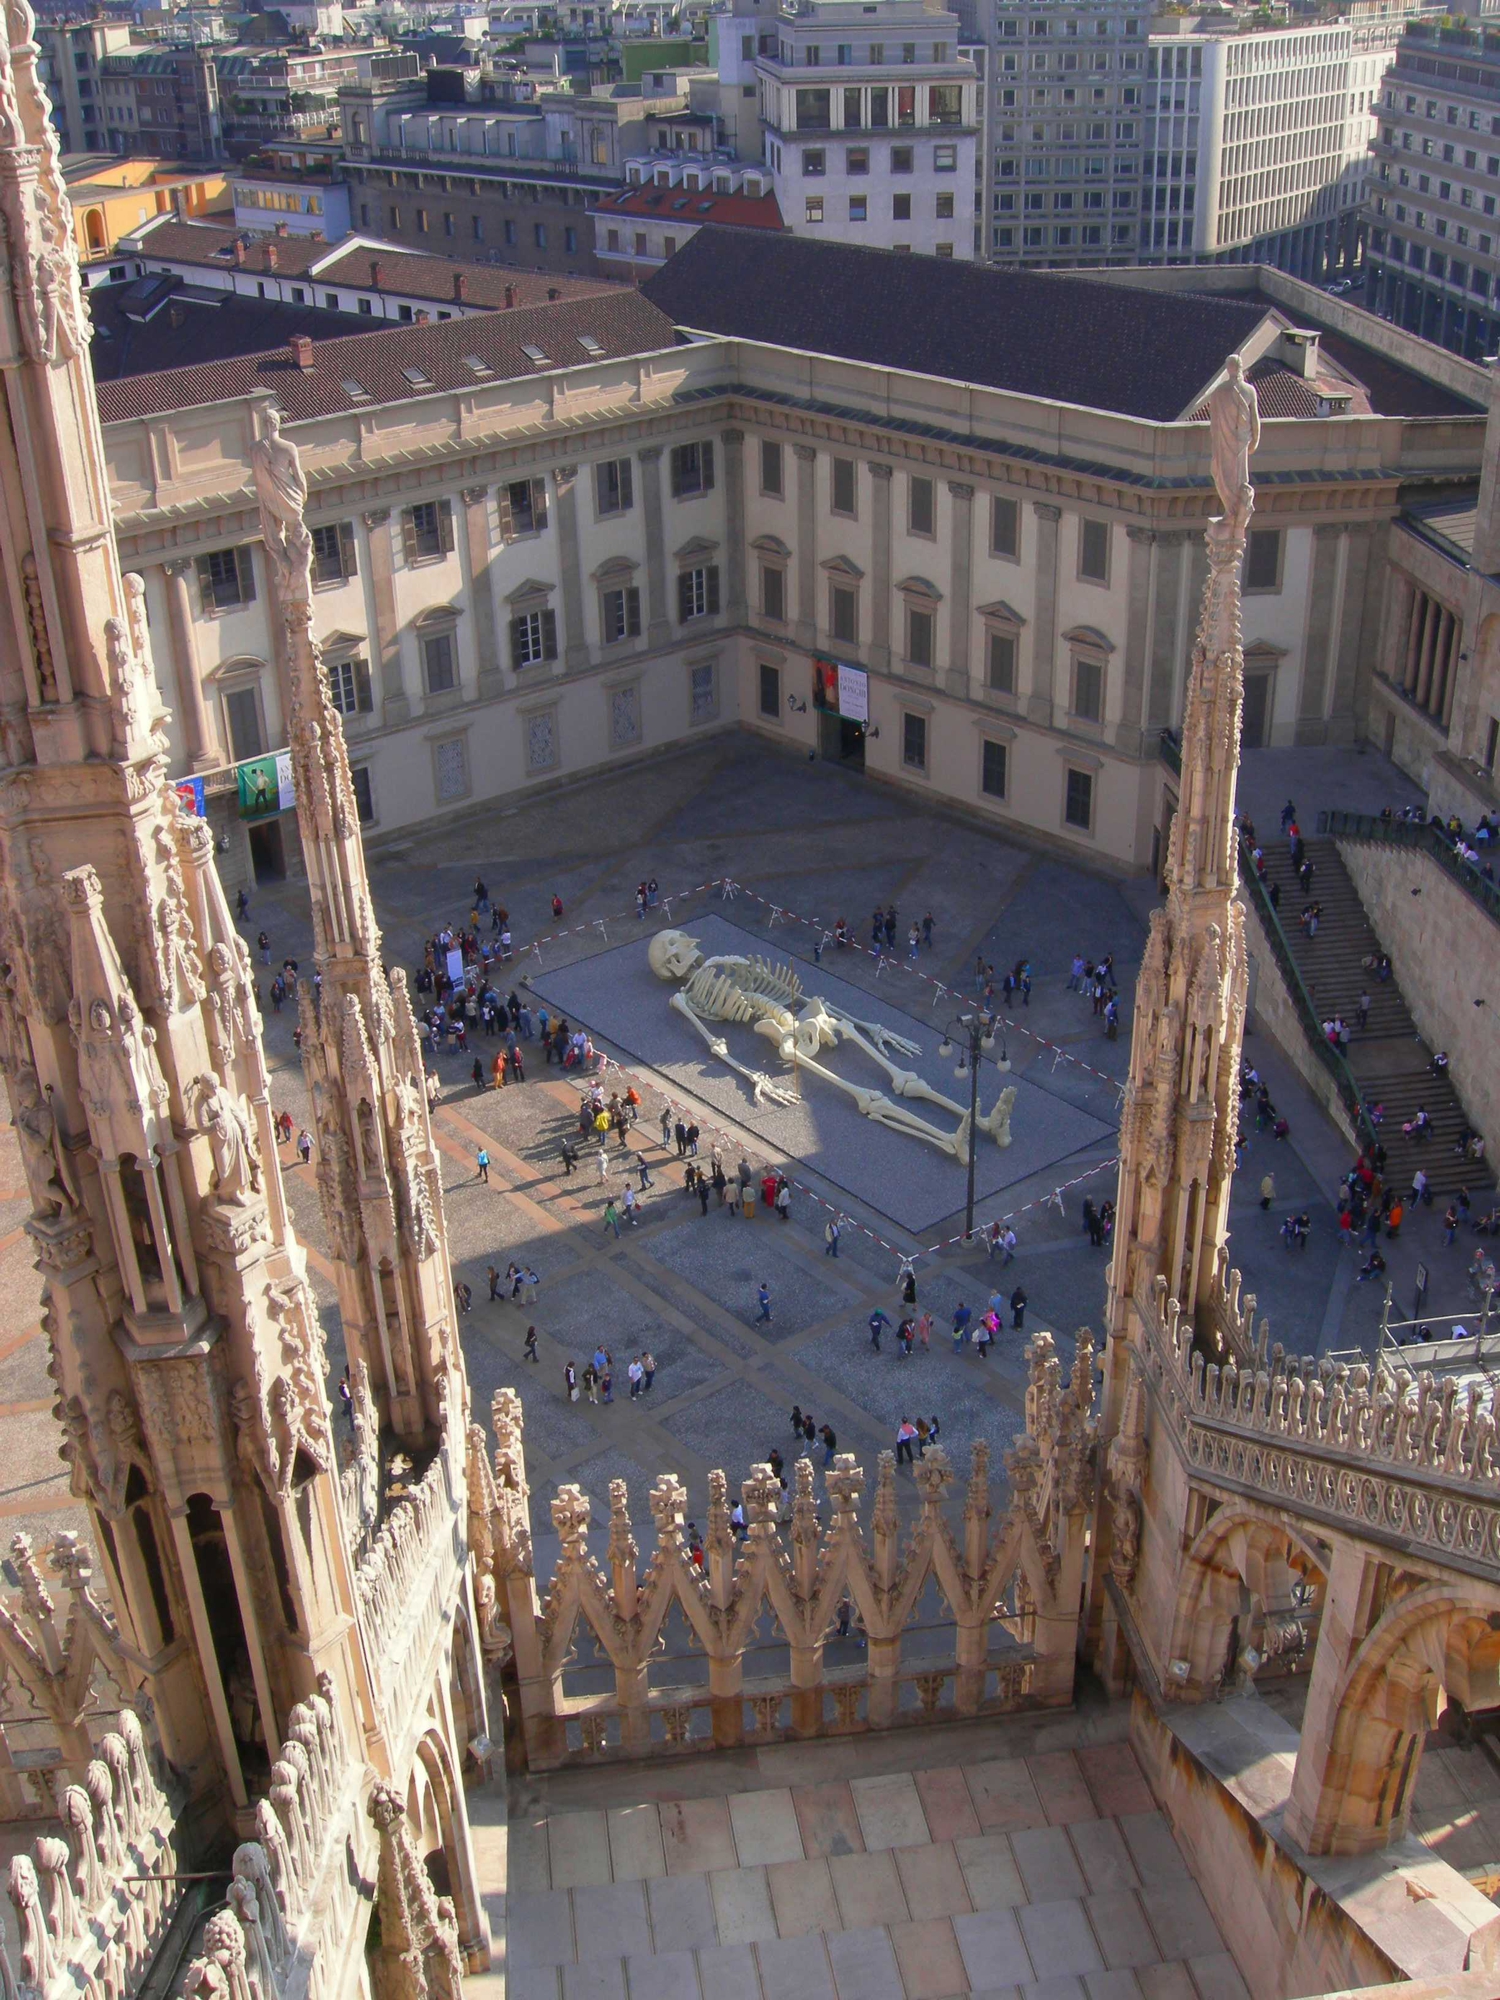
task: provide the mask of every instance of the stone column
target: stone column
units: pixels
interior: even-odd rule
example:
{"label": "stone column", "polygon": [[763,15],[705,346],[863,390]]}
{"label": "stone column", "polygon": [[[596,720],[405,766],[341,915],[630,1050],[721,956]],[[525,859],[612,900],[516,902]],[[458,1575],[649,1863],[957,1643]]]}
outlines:
{"label": "stone column", "polygon": [[1187,536],[1184,531],[1171,530],[1158,533],[1155,555],[1155,582],[1145,719],[1146,733],[1153,734],[1172,725],[1175,665],[1180,643],[1184,559]]}
{"label": "stone column", "polygon": [[727,428],[721,432],[725,502],[726,590],[724,609],[727,621],[732,625],[743,625],[749,617],[746,580],[744,443],[745,433],[740,428]]}
{"label": "stone column", "polygon": [[555,468],[553,477],[556,487],[564,633],[563,656],[565,667],[570,670],[586,667],[591,659],[586,630],[577,498],[577,464],[565,464]]}
{"label": "stone column", "polygon": [[1037,522],[1036,547],[1036,615],[1032,635],[1031,690],[1027,705],[1028,718],[1049,727],[1053,725],[1057,594],[1058,525],[1061,509],[1049,503],[1033,503]]}
{"label": "stone column", "polygon": [[665,645],[671,636],[665,556],[661,470],[662,446],[643,447],[637,454],[642,470],[642,492],[645,517],[647,559],[647,637],[652,646]]}
{"label": "stone column", "polygon": [[[1378,593],[1372,588],[1371,563],[1375,530],[1368,525],[1348,531],[1343,576],[1338,640],[1334,653],[1329,732],[1333,741],[1353,742],[1356,725],[1356,691],[1360,684],[1360,660],[1370,658],[1380,644]],[[1409,609],[1410,594],[1407,586],[1405,602]]]}
{"label": "stone column", "polygon": [[185,750],[193,772],[211,769],[219,762],[215,735],[200,682],[194,637],[189,578],[193,565],[191,558],[179,558],[163,564],[168,598],[171,650]]}
{"label": "stone column", "polygon": [[972,610],[972,541],[974,486],[968,482],[949,481],[948,491],[952,499],[952,541],[950,575],[949,667],[945,677],[949,693],[965,696],[969,694]]}
{"label": "stone column", "polygon": [[476,655],[478,659],[477,693],[480,699],[494,699],[503,689],[490,561],[489,488],[479,486],[462,489]]}
{"label": "stone column", "polygon": [[1327,694],[1336,607],[1336,587],[1341,539],[1345,531],[1340,527],[1320,527],[1313,529],[1313,560],[1303,650],[1303,664],[1295,739],[1296,743],[1320,743],[1325,741]]}
{"label": "stone column", "polygon": [[1116,747],[1126,754],[1137,757],[1145,756],[1148,742],[1145,725],[1146,668],[1150,634],[1150,607],[1153,553],[1157,537],[1149,528],[1128,527],[1128,601],[1121,719],[1115,734]]}
{"label": "stone column", "polygon": [[404,686],[399,624],[395,600],[390,522],[392,510],[383,508],[367,511],[362,517],[367,533],[371,585],[376,625],[375,643],[379,661],[382,721],[387,724],[401,724],[410,718],[410,701]]}
{"label": "stone column", "polygon": [[1384,1845],[1386,1837],[1376,1806],[1390,1780],[1387,1769],[1361,1768],[1350,1743],[1336,1745],[1344,1681],[1356,1653],[1374,1623],[1378,1564],[1356,1542],[1334,1539],[1292,1781],[1284,1816],[1285,1832],[1309,1853],[1356,1852]]}
{"label": "stone column", "polygon": [[891,664],[891,579],[892,467],[872,462],[869,467],[872,481],[871,526],[871,557],[872,561],[870,666],[874,671],[889,672]]}
{"label": "stone column", "polygon": [[815,447],[797,444],[793,448],[797,469],[797,602],[794,632],[798,644],[809,648],[815,645],[817,628],[816,573]]}
{"label": "stone column", "polygon": [[1434,600],[1429,599],[1425,607],[1421,649],[1418,661],[1417,677],[1413,695],[1418,705],[1425,709],[1429,699],[1437,646],[1444,614],[1441,606]]}
{"label": "stone column", "polygon": [[1432,602],[1424,594],[1413,590],[1414,603],[1408,619],[1407,641],[1398,682],[1405,693],[1414,692],[1419,673],[1424,624]]}

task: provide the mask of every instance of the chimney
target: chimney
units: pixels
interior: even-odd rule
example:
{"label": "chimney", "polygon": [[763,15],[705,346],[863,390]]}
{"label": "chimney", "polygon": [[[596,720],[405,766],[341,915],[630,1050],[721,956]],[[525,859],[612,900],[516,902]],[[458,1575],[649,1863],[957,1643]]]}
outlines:
{"label": "chimney", "polygon": [[283,220],[277,221],[274,227],[274,232],[277,238],[286,238],[289,234],[289,224]]}
{"label": "chimney", "polygon": [[454,272],[453,277],[453,296],[456,301],[462,302],[467,299],[467,277],[463,272]]}
{"label": "chimney", "polygon": [[305,335],[293,335],[288,343],[291,360],[301,372],[312,372],[314,365],[314,344],[311,338]]}
{"label": "chimney", "polygon": [[424,326],[430,323],[431,317],[429,312],[424,309],[419,309],[415,312],[414,319],[414,323],[420,326]]}
{"label": "chimney", "polygon": [[562,295],[559,287],[548,287],[547,296],[549,301],[555,301],[561,298]]}
{"label": "chimney", "polygon": [[370,282],[373,289],[380,289],[382,285],[382,267],[379,259],[371,259],[370,264]]}
{"label": "chimney", "polygon": [[232,247],[233,264],[237,267],[242,267],[246,260],[246,247],[242,239],[236,238]]}
{"label": "chimney", "polygon": [[274,272],[277,267],[277,247],[274,241],[264,244],[264,269],[269,272]]}
{"label": "chimney", "polygon": [[504,286],[504,305],[508,310],[516,305],[516,287],[509,283]]}

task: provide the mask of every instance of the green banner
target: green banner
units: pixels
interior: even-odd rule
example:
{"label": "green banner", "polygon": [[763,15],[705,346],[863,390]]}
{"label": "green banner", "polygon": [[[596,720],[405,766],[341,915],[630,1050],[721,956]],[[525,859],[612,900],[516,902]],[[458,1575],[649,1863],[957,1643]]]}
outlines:
{"label": "green banner", "polygon": [[240,814],[243,819],[256,819],[273,816],[292,807],[295,803],[290,752],[282,752],[249,760],[236,766]]}

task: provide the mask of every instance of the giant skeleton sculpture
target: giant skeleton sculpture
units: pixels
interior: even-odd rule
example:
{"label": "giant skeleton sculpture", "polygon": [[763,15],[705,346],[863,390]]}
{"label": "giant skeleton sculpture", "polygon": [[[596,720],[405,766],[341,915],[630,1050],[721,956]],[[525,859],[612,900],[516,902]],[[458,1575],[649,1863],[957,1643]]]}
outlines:
{"label": "giant skeleton sculpture", "polygon": [[[959,1161],[968,1157],[970,1113],[909,1068],[901,1068],[890,1055],[916,1056],[920,1046],[875,1022],[850,1018],[816,995],[806,995],[798,975],[785,963],[734,955],[704,958],[695,939],[678,930],[666,930],[653,937],[647,954],[652,969],[661,980],[683,982],[669,1003],[704,1040],[713,1056],[751,1084],[754,1099],[788,1106],[798,1101],[795,1091],[735,1059],[718,1025],[748,1024],[773,1044],[782,1062],[819,1077],[850,1098],[861,1114],[890,1129],[922,1140]],[[896,1097],[922,1100],[959,1116],[957,1130],[945,1130],[896,1103],[885,1092],[846,1080],[817,1059],[843,1041],[857,1046],[884,1070]],[[976,1125],[1002,1148],[1011,1144],[1010,1123],[1016,1092],[1012,1085],[1001,1091],[992,1111],[977,1118]]]}

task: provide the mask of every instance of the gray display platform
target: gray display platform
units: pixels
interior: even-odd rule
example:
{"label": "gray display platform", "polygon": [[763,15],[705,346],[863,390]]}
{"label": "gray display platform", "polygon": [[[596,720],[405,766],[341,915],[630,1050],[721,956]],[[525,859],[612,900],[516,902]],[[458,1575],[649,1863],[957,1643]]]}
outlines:
{"label": "gray display platform", "polygon": [[[654,976],[647,961],[648,933],[641,936],[569,967],[537,970],[529,983],[551,1011],[588,1030],[614,1052],[644,1064],[736,1125],[757,1135],[769,1155],[794,1158],[909,1231],[921,1233],[964,1207],[966,1167],[922,1141],[867,1120],[833,1085],[802,1072],[800,1104],[792,1107],[753,1103],[751,1085],[715,1061],[693,1029],[669,1004],[675,986]],[[1000,1074],[987,1062],[981,1069],[980,1106],[987,1113],[1003,1087],[1016,1085],[1011,1145],[1003,1150],[981,1133],[977,1158],[976,1195],[981,1202],[1106,1140],[1112,1128],[1048,1089],[1045,1082]],[[968,1082],[953,1075],[957,1058],[937,1055],[946,1011],[927,1021],[839,979],[831,946],[821,967],[793,961],[805,989],[857,1020],[875,1021],[919,1044],[919,1054],[901,1060],[956,1102],[967,1105]],[[775,957],[775,937],[753,936],[714,914],[682,926],[707,956],[737,953]],[[787,1077],[772,1046],[749,1026],[723,1030],[735,1059],[781,1080]],[[882,1089],[887,1079],[861,1050],[845,1043],[825,1056],[827,1066],[853,1081]],[[905,1107],[937,1125],[955,1127],[958,1119],[938,1107],[909,1100]],[[891,971],[893,993],[925,992],[897,970]]]}

